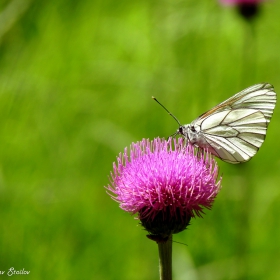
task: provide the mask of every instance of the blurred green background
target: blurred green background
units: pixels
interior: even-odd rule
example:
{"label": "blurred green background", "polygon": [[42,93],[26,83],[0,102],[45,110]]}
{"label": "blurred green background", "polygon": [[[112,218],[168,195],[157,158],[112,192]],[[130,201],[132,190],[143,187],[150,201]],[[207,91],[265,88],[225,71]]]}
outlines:
{"label": "blurred green background", "polygon": [[[158,279],[158,245],[145,237],[146,233],[130,215],[119,209],[118,204],[107,195],[104,187],[109,183],[108,176],[118,153],[131,143],[145,138],[166,137],[177,130],[176,122],[150,98],[153,94],[183,123],[188,123],[208,109],[246,87],[256,83],[269,82],[280,92],[280,2],[274,1],[264,3],[259,16],[251,27],[239,17],[234,8],[222,6],[215,0],[112,1],[108,0],[82,1],[52,1],[2,0],[0,6],[0,228],[0,272],[12,268],[30,271],[29,275],[12,276],[16,279],[65,279],[126,280]],[[257,155],[248,163],[236,166],[219,161],[220,171],[223,176],[223,187],[211,211],[207,210],[203,219],[194,219],[188,230],[174,236],[174,240],[188,245],[173,244],[174,279],[208,280],[231,279],[280,279],[280,204],[279,139],[280,112],[277,106],[265,142]],[[8,275],[0,275],[4,279]]]}

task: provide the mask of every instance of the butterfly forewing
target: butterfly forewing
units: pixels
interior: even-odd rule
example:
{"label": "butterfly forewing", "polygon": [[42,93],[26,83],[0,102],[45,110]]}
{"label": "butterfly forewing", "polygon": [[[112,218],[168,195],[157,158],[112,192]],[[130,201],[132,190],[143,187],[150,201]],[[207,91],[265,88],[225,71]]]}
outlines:
{"label": "butterfly forewing", "polygon": [[230,98],[221,103],[210,110],[201,115],[199,118],[204,118],[210,115],[215,112],[223,111],[227,109],[249,108],[258,110],[262,112],[265,116],[268,122],[269,122],[273,112],[276,102],[276,94],[272,85],[267,83],[263,84],[258,84],[250,87],[234,95]]}
{"label": "butterfly forewing", "polygon": [[207,150],[224,161],[232,163],[238,163],[247,161],[254,156],[264,141],[266,135],[267,127],[271,119],[276,102],[276,94],[272,85],[267,84],[258,84],[248,88],[240,92],[203,114],[189,125],[184,126],[185,130],[182,134],[193,144],[199,147]]}

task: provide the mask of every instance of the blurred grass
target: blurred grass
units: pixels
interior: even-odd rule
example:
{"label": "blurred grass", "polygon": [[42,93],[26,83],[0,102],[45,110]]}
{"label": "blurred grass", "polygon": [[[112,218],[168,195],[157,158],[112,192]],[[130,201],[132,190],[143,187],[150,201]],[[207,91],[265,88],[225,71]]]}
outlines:
{"label": "blurred grass", "polygon": [[[279,22],[280,3],[276,2],[264,3],[262,13],[255,24],[255,35],[247,40],[254,48],[243,57],[246,26],[233,9],[220,6],[216,1],[100,1],[2,1],[0,17],[2,28],[0,32],[0,211],[0,271],[7,270],[12,267],[31,271],[29,276],[13,276],[17,278],[48,279],[158,279],[156,245],[145,237],[145,233],[130,216],[119,209],[117,204],[110,199],[103,186],[108,185],[108,177],[117,154],[133,141],[172,134],[177,128],[176,123],[150,98],[153,94],[174,113],[182,123],[188,123],[203,112],[251,84],[262,82],[273,83],[277,92],[280,87]],[[279,111],[277,106],[265,144],[253,160],[246,164],[235,166],[219,162],[223,180],[223,188],[216,201],[212,211],[206,211],[205,219],[195,219],[188,230],[173,237],[189,246],[174,244],[174,279],[278,279],[280,275],[279,262],[279,175]]]}

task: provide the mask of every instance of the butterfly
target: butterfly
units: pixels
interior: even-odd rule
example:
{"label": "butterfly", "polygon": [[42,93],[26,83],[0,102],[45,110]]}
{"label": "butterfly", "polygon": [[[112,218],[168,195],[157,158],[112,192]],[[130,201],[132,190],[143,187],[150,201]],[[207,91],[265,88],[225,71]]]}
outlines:
{"label": "butterfly", "polygon": [[189,124],[182,125],[176,117],[172,114],[156,99],[151,97],[156,101],[176,120],[179,125],[179,129],[171,136],[181,135],[185,138],[187,142],[199,148],[206,150],[223,161],[235,164],[248,161],[255,155],[263,143],[265,139],[268,125],[272,116],[276,103],[276,94],[272,85],[267,83],[262,83],[251,86],[238,93],[201,115]]}

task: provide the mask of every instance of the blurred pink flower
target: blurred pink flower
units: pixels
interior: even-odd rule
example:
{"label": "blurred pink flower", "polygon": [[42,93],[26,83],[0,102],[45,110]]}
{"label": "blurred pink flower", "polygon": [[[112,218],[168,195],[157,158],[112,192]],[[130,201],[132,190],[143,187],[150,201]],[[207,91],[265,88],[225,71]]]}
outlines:
{"label": "blurred pink flower", "polygon": [[[126,148],[124,152],[119,155],[117,159],[117,164],[113,163],[113,171],[111,174],[111,183],[107,188],[110,192],[111,197],[115,200],[120,203],[120,208],[132,214],[138,213],[138,217],[141,221],[143,226],[150,232],[154,234],[160,234],[164,236],[162,231],[168,234],[175,233],[185,229],[190,219],[196,215],[201,216],[204,207],[210,209],[215,198],[220,189],[221,179],[218,179],[218,167],[216,162],[206,151],[204,156],[197,157],[194,146],[188,145],[187,148],[185,143],[181,138],[178,140],[170,138],[168,141],[157,138],[151,141],[147,139],[132,144],[129,150]],[[151,224],[154,220],[157,223],[156,228]],[[163,225],[165,221],[169,225]]]}
{"label": "blurred pink flower", "polygon": [[247,20],[251,20],[256,17],[259,13],[260,5],[259,6],[260,3],[266,1],[264,0],[220,0],[221,4],[236,6],[238,12],[243,18]]}
{"label": "blurred pink flower", "polygon": [[226,4],[236,5],[243,4],[257,4],[261,2],[263,2],[266,0],[220,0],[221,3]]}

